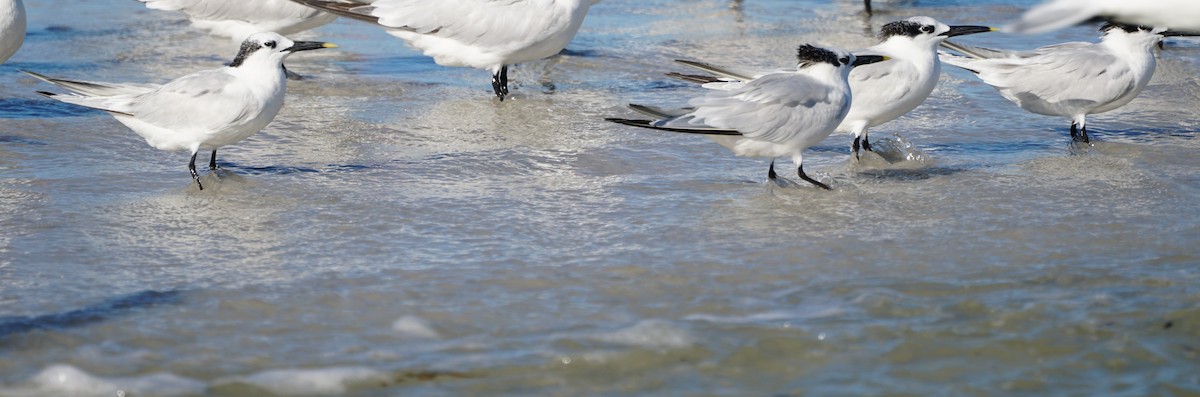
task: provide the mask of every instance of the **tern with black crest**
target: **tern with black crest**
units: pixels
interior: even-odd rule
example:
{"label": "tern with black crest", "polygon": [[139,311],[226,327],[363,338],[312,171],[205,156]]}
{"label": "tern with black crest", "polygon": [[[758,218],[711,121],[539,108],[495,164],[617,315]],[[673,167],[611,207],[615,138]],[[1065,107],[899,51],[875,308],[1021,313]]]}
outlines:
{"label": "tern with black crest", "polygon": [[198,187],[204,190],[194,164],[200,150],[211,150],[209,169],[216,169],[216,152],[218,148],[241,141],[267,126],[283,106],[286,87],[283,60],[295,52],[335,47],[332,43],[314,42],[294,42],[277,33],[255,33],[245,40],[233,62],[222,68],[193,73],[164,84],[106,83],[53,78],[30,72],[24,72],[38,79],[72,91],[72,94],[39,93],[56,100],[107,112],[143,138],[153,147],[167,151],[190,151],[191,157],[188,168]]}
{"label": "tern with black crest", "polygon": [[1190,35],[1159,28],[1109,23],[1100,28],[1103,33],[1100,43],[1072,42],[1042,47],[1031,51],[1010,51],[981,48],[947,41],[943,46],[964,55],[941,54],[942,61],[975,73],[982,81],[994,87],[1007,99],[1027,111],[1037,114],[1070,118],[1072,122],[1070,131],[1073,142],[1091,143],[1086,127],[1086,116],[1120,108],[1137,97],[1150,81],[1156,68],[1155,47],[1164,37]]}
{"label": "tern with black crest", "polygon": [[[923,103],[936,87],[941,70],[936,48],[949,37],[995,31],[987,26],[948,26],[930,17],[919,16],[885,24],[880,31],[880,44],[853,52],[887,56],[890,61],[856,67],[849,74],[849,82],[853,96],[853,102],[848,114],[835,131],[854,134],[850,149],[854,158],[859,158],[860,149],[871,151],[868,128],[880,125],[905,115]],[[683,64],[701,69],[716,75],[710,77],[673,73],[668,76],[703,83],[709,88],[724,89],[747,78],[758,78],[771,72],[722,67],[704,63],[679,61]]]}
{"label": "tern with black crest", "polygon": [[655,118],[651,120],[611,118],[607,121],[626,125],[659,130],[704,135],[711,138],[740,156],[772,158],[768,173],[768,179],[775,180],[774,158],[788,155],[796,165],[799,178],[827,191],[829,186],[808,176],[803,169],[803,151],[825,139],[843,120],[850,108],[852,97],[847,78],[852,68],[885,60],[883,56],[870,55],[856,56],[846,51],[823,48],[805,44],[797,48],[798,64],[794,70],[771,73],[690,99],[689,108],[674,110],[631,104],[632,109]]}

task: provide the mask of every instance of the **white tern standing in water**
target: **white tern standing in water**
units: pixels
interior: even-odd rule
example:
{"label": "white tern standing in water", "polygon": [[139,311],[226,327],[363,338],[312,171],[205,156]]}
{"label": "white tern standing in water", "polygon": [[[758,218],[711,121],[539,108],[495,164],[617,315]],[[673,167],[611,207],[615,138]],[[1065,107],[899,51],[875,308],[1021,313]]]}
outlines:
{"label": "white tern standing in water", "polygon": [[994,50],[947,42],[942,45],[967,56],[941,55],[942,62],[972,71],[986,83],[993,86],[1006,98],[1029,112],[1043,115],[1067,117],[1071,119],[1071,135],[1074,142],[1091,143],[1086,128],[1086,116],[1116,109],[1130,102],[1147,86],[1156,68],[1155,47],[1165,36],[1182,36],[1186,34],[1148,27],[1109,23],[1100,28],[1104,32],[1100,43],[1072,42],[1042,47],[1031,51],[1012,51]]}
{"label": "white tern standing in water", "polygon": [[706,135],[740,156],[767,157],[772,159],[768,174],[768,179],[775,180],[774,158],[788,155],[797,166],[797,173],[800,178],[818,187],[828,190],[829,186],[810,177],[803,171],[802,152],[827,137],[848,113],[852,99],[847,78],[853,67],[883,61],[886,57],[871,55],[856,56],[846,51],[821,48],[806,44],[798,48],[798,65],[795,70],[772,73],[720,90],[715,90],[689,101],[690,109],[670,110],[631,104],[632,109],[656,118],[652,120],[638,120],[611,118],[606,120],[626,125],[668,131]]}
{"label": "white tern standing in water", "polygon": [[[867,128],[877,126],[903,116],[923,103],[935,88],[941,73],[941,66],[937,53],[938,45],[949,37],[994,31],[993,28],[982,26],[948,26],[930,17],[919,16],[883,25],[879,34],[881,42],[874,46],[854,52],[887,56],[891,61],[872,64],[854,68],[849,74],[849,82],[853,96],[853,103],[848,114],[835,131],[853,133],[851,146],[852,156],[857,160],[860,148],[871,151]],[[680,63],[714,73],[717,77],[696,76],[671,73],[670,76],[696,82],[707,83],[706,87],[720,89],[724,86],[720,81],[733,82],[760,77],[770,72],[740,70],[681,60]]]}
{"label": "white tern standing in water", "polygon": [[22,46],[26,33],[26,17],[22,0],[0,0],[0,63],[4,62],[8,59]]}
{"label": "white tern standing in water", "polygon": [[1123,23],[1137,25],[1167,27],[1173,30],[1200,34],[1200,1],[1194,0],[1048,0],[1030,9],[1017,21],[1005,27],[1006,31],[1018,33],[1037,34],[1059,29],[1084,22],[1097,17],[1105,18]]}
{"label": "white tern standing in water", "polygon": [[462,66],[488,70],[492,73],[492,85],[495,94],[502,102],[509,93],[507,71],[509,65],[551,57],[561,52],[577,33],[590,7],[600,0],[375,0],[371,2],[363,0],[291,0],[305,5],[343,16],[379,25],[444,66]]}
{"label": "white tern standing in water", "polygon": [[191,154],[189,169],[199,188],[204,189],[195,168],[196,155],[201,150],[212,150],[209,168],[216,169],[216,152],[218,148],[241,141],[267,126],[283,106],[286,87],[285,74],[282,63],[293,52],[337,47],[329,42],[294,42],[276,33],[254,33],[244,41],[234,61],[226,67],[194,73],[174,80],[164,85],[151,84],[107,83],[56,79],[29,72],[31,76],[69,90],[74,94],[39,93],[59,101],[105,111],[144,138],[146,142],[157,149],[171,151],[188,150]]}

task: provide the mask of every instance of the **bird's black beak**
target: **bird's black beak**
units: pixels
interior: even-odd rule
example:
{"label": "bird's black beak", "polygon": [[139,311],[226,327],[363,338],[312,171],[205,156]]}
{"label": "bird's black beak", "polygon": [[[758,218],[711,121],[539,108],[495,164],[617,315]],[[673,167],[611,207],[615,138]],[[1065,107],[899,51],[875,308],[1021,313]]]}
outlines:
{"label": "bird's black beak", "polygon": [[951,37],[996,31],[996,28],[984,26],[951,26],[949,31],[942,34],[942,36]]}
{"label": "bird's black beak", "polygon": [[1158,34],[1165,37],[1195,37],[1200,36],[1200,32],[1184,32],[1180,31],[1167,30]]}
{"label": "bird's black beak", "polygon": [[297,41],[292,44],[294,45],[284,50],[290,52],[296,52],[301,51],[314,50],[324,48],[335,48],[338,46],[336,44],[324,42],[302,41]]}
{"label": "bird's black beak", "polygon": [[885,61],[891,58],[888,57],[876,55],[856,55],[855,60],[851,65],[855,67],[874,63]]}

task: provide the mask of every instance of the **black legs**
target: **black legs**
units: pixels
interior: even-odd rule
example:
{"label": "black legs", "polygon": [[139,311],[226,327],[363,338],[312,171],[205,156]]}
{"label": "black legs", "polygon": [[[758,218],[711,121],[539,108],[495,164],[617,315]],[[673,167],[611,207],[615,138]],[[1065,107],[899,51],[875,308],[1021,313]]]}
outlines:
{"label": "black legs", "polygon": [[[199,150],[192,153],[188,167],[191,175],[197,184],[199,190],[203,190],[203,186],[200,180],[200,178],[196,169],[196,161]],[[209,165],[209,170],[216,170],[217,168],[216,157],[217,151],[212,149]]]}
{"label": "black legs", "polygon": [[1086,126],[1080,128],[1078,123],[1072,122],[1070,133],[1071,133],[1072,141],[1075,142],[1090,143],[1090,139],[1086,130]]}
{"label": "black legs", "polygon": [[508,66],[506,65],[501,68],[499,72],[493,75],[492,83],[495,94],[502,102],[509,93],[507,73]]}
{"label": "black legs", "polygon": [[[798,168],[797,172],[799,177],[803,180],[825,190],[832,190],[829,186],[810,177],[806,175],[803,169],[802,163]],[[777,175],[774,169],[774,160],[772,160],[769,167],[768,176],[769,180],[773,181],[777,179]]]}
{"label": "black legs", "polygon": [[864,6],[866,15],[871,16],[872,14],[871,0],[864,0]]}
{"label": "black legs", "polygon": [[811,178],[812,177],[807,176],[803,170],[803,165],[801,164],[798,168],[797,172],[799,177],[803,180],[808,182],[816,186],[825,190],[832,190],[829,186],[823,183]]}
{"label": "black legs", "polygon": [[191,159],[189,163],[189,170],[199,189],[199,190],[203,190],[203,187],[201,183],[200,178],[196,170],[195,162],[197,157],[198,151],[192,153]]}
{"label": "black legs", "polygon": [[864,132],[860,137],[856,136],[852,143],[852,154],[855,159],[859,159],[860,148],[867,151],[873,151],[869,142],[867,134]]}

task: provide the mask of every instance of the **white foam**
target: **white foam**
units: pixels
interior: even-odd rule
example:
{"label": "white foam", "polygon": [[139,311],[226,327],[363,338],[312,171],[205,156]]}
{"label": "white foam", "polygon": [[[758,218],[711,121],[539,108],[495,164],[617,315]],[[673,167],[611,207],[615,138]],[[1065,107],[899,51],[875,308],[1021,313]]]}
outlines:
{"label": "white foam", "polygon": [[414,316],[403,316],[396,320],[392,324],[392,329],[403,336],[425,338],[441,338],[440,334],[425,320]]}
{"label": "white foam", "polygon": [[700,321],[725,324],[747,324],[779,321],[788,320],[796,318],[796,314],[791,312],[777,311],[757,313],[739,316],[704,314],[705,313],[691,314],[684,317],[685,320],[694,321]]}
{"label": "white foam", "polygon": [[719,315],[699,313],[685,316],[685,320],[737,325],[778,322],[793,320],[816,319],[839,316],[845,314],[845,310],[838,307],[809,306],[798,311],[772,311],[742,315]]}
{"label": "white foam", "polygon": [[334,367],[317,369],[294,369],[272,370],[256,373],[248,376],[227,378],[218,380],[216,384],[225,384],[240,383],[250,385],[278,395],[302,395],[335,394],[344,393],[350,385],[357,383],[376,382],[386,382],[390,380],[385,373],[364,367]]}
{"label": "white foam", "polygon": [[26,384],[13,388],[0,388],[0,395],[9,396],[94,396],[113,397],[119,394],[137,396],[159,396],[166,397],[204,394],[207,388],[205,383],[168,373],[157,373],[143,376],[107,378],[93,375],[70,365],[57,364],[46,368],[31,378]]}
{"label": "white foam", "polygon": [[639,347],[656,348],[681,348],[690,346],[694,344],[694,339],[688,332],[662,320],[644,320],[629,327],[611,332],[594,335],[592,338],[600,341]]}

